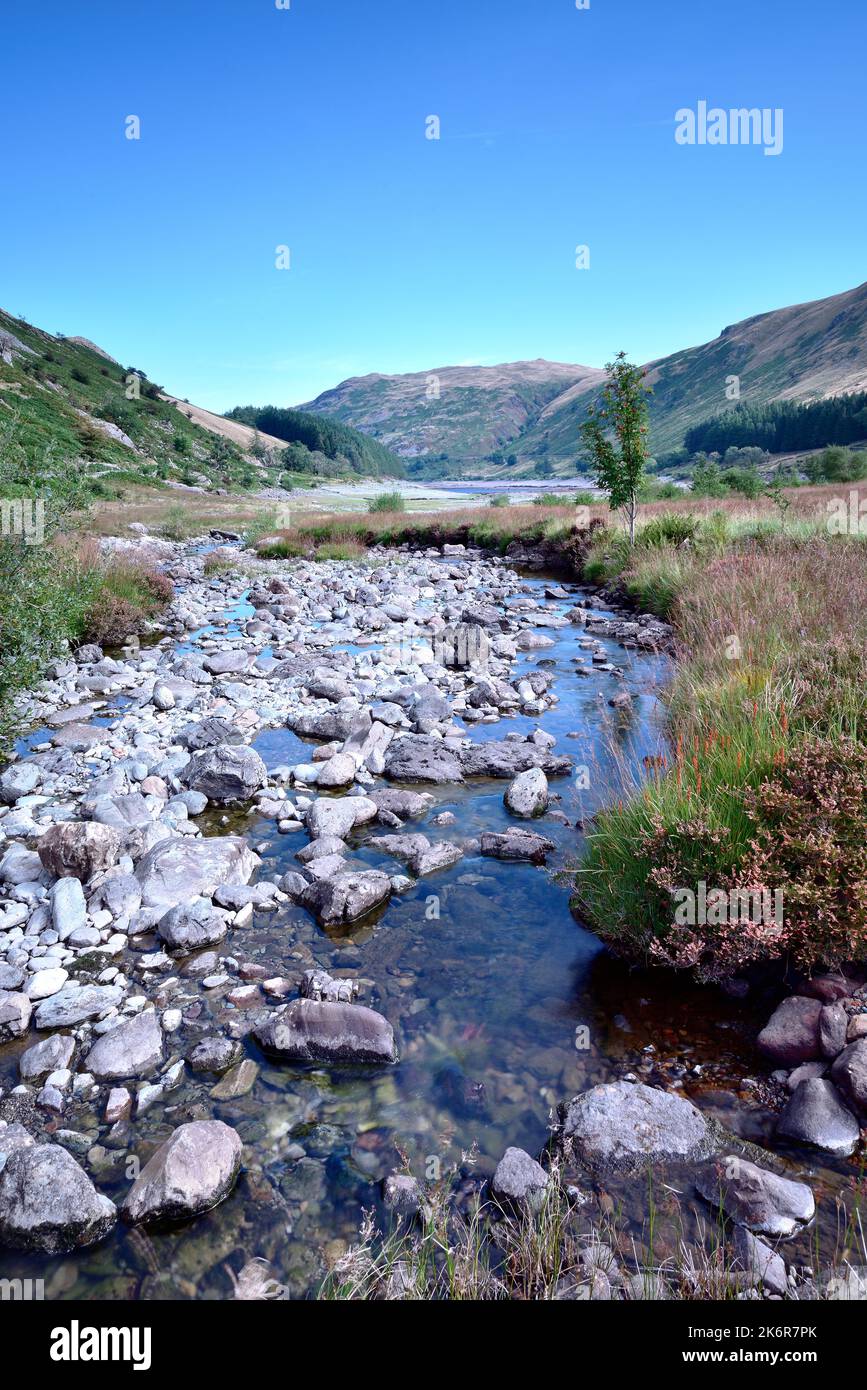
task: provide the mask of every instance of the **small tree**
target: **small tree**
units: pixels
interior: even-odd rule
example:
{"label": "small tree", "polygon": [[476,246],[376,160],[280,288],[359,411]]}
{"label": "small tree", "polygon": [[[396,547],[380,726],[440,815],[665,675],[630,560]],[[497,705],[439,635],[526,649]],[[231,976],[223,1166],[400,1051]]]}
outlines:
{"label": "small tree", "polygon": [[634,544],[638,494],[647,463],[647,396],[651,393],[644,383],[645,369],[628,363],[625,352],[620,351],[612,363],[607,364],[608,379],[598,400],[588,408],[588,418],[581,428],[595,471],[597,485],[607,493],[611,510],[625,508],[628,517],[630,544]]}

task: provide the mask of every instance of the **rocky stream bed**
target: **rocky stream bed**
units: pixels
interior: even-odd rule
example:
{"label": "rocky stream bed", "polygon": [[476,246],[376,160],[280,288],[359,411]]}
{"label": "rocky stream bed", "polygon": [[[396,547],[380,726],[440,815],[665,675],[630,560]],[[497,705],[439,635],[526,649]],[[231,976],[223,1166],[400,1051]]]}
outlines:
{"label": "rocky stream bed", "polygon": [[214,542],[180,546],[143,537],[120,545],[155,555],[177,586],[171,612],[149,640],[110,654],[88,646],[54,664],[28,702],[29,729],[0,779],[0,1274],[43,1279],[50,1298],[231,1298],[243,1271],[260,1260],[291,1297],[309,1296],[355,1237],[363,1210],[406,1202],[408,1171],[422,1184],[453,1169],[468,1184],[489,1180],[504,1201],[527,1202],[547,1179],[535,1159],[553,1144],[580,1201],[620,1204],[639,1241],[647,1208],[647,1164],[663,1165],[666,1194],[684,1199],[688,1234],[723,1204],[751,1295],[814,1295],[817,1259],[833,1260],[859,1184],[860,1117],[867,1105],[867,1015],[858,980],[804,981],[767,1024],[769,1004],[628,971],[569,912],[569,888],[554,875],[580,855],[582,828],[665,747],[658,695],[667,675],[670,632],[654,619],[613,612],[577,585],[526,574],[457,546],[422,554],[374,552],[368,562],[261,562],[228,547],[239,567],[205,577],[202,561]]}

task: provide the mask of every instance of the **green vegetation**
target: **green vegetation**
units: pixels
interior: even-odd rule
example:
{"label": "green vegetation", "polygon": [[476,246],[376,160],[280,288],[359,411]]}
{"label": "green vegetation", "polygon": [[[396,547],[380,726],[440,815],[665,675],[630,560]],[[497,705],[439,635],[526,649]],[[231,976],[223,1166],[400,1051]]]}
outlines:
{"label": "green vegetation", "polygon": [[647,398],[650,393],[645,384],[646,371],[629,363],[624,352],[620,352],[606,367],[608,378],[599,398],[588,406],[588,418],[582,428],[582,434],[592,461],[597,485],[606,493],[612,510],[626,509],[630,541],[634,543],[639,491],[645,476],[647,460]]}
{"label": "green vegetation", "polygon": [[867,439],[867,392],[858,392],[805,402],[781,400],[759,405],[741,403],[688,429],[684,436],[684,447],[689,454],[700,452],[721,452],[731,446],[753,446],[775,453],[785,453],[818,448],[828,444],[844,445]]}
{"label": "green vegetation", "polygon": [[806,462],[805,469],[807,476],[812,483],[853,483],[867,478],[867,452],[861,451],[857,452],[838,446],[830,446]]}
{"label": "green vegetation", "polygon": [[[867,815],[867,572],[862,536],[830,537],[822,523],[760,521],[735,523],[722,510],[706,518],[660,517],[639,531],[634,552],[617,533],[596,534],[584,566],[587,579],[616,581],[637,604],[673,620],[680,657],[669,696],[672,752],[650,763],[647,777],[628,797],[597,817],[576,875],[576,907],[611,945],[630,958],[692,971],[702,980],[723,980],[760,962],[791,961],[801,968],[840,966],[867,947],[867,862],[862,831]],[[711,889],[784,892],[784,926],[677,922],[674,893],[704,883]]]}
{"label": "green vegetation", "polygon": [[397,513],[406,511],[404,498],[400,492],[394,491],[379,494],[370,500],[368,504],[368,510],[369,514],[388,513]]}
{"label": "green vegetation", "polygon": [[118,641],[131,632],[138,632],[171,598],[171,583],[150,566],[103,558],[94,542],[84,542],[80,532],[88,491],[77,468],[55,461],[50,452],[44,454],[29,486],[29,496],[22,496],[15,459],[0,461],[0,493],[4,524],[0,536],[0,753],[7,748],[20,721],[15,698],[39,679],[48,661],[81,640]]}
{"label": "green vegetation", "polygon": [[117,498],[132,484],[161,488],[174,481],[197,487],[248,488],[261,482],[260,475],[231,443],[195,425],[178,406],[161,398],[162,389],[137,368],[123,366],[81,342],[54,336],[0,312],[0,335],[6,343],[11,362],[0,361],[0,427],[6,426],[5,460],[12,467],[5,483],[27,489],[46,455],[78,461],[85,492],[95,498]]}
{"label": "green vegetation", "polygon": [[227,418],[241,422],[285,441],[287,446],[282,455],[283,467],[295,472],[335,476],[342,474],[369,476],[403,476],[404,468],[401,460],[377,441],[333,419],[303,411],[271,406],[245,406],[235,408],[227,413]]}

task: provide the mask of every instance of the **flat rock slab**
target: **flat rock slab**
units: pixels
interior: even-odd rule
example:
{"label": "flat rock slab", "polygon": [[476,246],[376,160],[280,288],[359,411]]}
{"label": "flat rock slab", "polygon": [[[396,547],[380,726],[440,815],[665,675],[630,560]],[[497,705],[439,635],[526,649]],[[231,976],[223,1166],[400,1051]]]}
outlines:
{"label": "flat rock slab", "polygon": [[120,1003],[124,992],[122,987],[114,985],[67,985],[61,991],[36,1005],[35,1022],[37,1029],[73,1026],[87,1020],[101,1016]]}
{"label": "flat rock slab", "polygon": [[440,784],[461,783],[464,779],[460,756],[438,739],[424,735],[407,735],[392,740],[385,753],[384,768],[385,776],[394,781]]}
{"label": "flat rock slab", "polygon": [[236,1131],[220,1120],[190,1122],[180,1126],[149,1160],[122,1203],[121,1210],[124,1219],[132,1223],[186,1220],[209,1210],[226,1198],[235,1183],[241,1166],[242,1142]]}
{"label": "flat rock slab", "polygon": [[70,1153],[58,1144],[36,1144],[19,1148],[10,1154],[0,1174],[0,1243],[14,1248],[54,1255],[92,1244],[105,1236],[115,1223],[117,1213],[113,1202],[98,1192],[84,1170]]}
{"label": "flat rock slab", "polygon": [[548,855],[556,849],[554,842],[547,838],[525,829],[514,828],[502,833],[485,832],[480,836],[481,855],[508,861],[527,862],[539,865],[544,863]]}
{"label": "flat rock slab", "polygon": [[254,1029],[253,1036],[266,1054],[286,1061],[389,1063],[397,1062],[397,1051],[392,1027],[382,1015],[361,1005],[299,999],[276,1011]]}
{"label": "flat rock slab", "polygon": [[595,1087],[572,1100],[566,1110],[562,1131],[564,1139],[570,1142],[577,1157],[594,1170],[629,1173],[645,1169],[649,1162],[688,1161],[709,1157],[716,1147],[716,1130],[698,1108],[685,1098],[641,1084],[620,1081]]}
{"label": "flat rock slab", "polygon": [[247,883],[261,861],[240,836],[192,838],[174,837],[160,842],[143,856],[136,868],[136,875],[142,890],[142,902],[145,907],[162,907],[166,910],[180,903],[185,903],[222,883]]}

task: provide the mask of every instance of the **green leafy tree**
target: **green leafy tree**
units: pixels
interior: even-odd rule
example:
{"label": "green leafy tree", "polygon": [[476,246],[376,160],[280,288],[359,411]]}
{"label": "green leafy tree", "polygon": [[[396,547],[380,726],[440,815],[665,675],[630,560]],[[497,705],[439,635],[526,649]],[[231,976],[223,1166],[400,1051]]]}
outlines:
{"label": "green leafy tree", "polygon": [[624,509],[628,520],[630,544],[635,544],[635,527],[639,493],[647,463],[648,408],[646,403],[650,392],[645,383],[646,369],[630,364],[622,350],[606,368],[608,379],[599,398],[588,407],[588,418],[581,427],[583,437],[591,457],[597,485],[607,494],[611,510]]}

